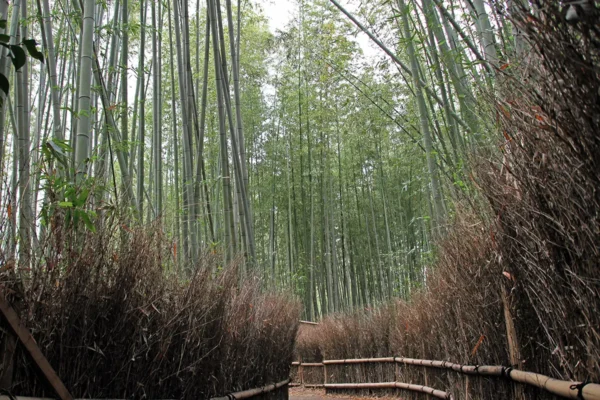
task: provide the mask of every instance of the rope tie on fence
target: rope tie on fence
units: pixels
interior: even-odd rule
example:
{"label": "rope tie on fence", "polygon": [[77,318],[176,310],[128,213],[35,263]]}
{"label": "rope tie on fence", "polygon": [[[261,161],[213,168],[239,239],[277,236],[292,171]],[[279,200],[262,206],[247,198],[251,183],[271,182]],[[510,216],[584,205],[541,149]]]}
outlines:
{"label": "rope tie on fence", "polygon": [[511,379],[510,374],[513,369],[513,367],[502,367],[501,374],[501,376],[510,379],[510,377]]}
{"label": "rope tie on fence", "polygon": [[582,382],[578,384],[574,384],[570,386],[571,391],[572,390],[576,390],[578,391],[577,396],[578,399],[584,399],[583,394],[583,388],[587,385],[591,383],[588,376],[583,382]]}
{"label": "rope tie on fence", "polygon": [[477,375],[478,374],[478,370],[480,366],[479,365],[475,365],[474,367],[474,371]]}

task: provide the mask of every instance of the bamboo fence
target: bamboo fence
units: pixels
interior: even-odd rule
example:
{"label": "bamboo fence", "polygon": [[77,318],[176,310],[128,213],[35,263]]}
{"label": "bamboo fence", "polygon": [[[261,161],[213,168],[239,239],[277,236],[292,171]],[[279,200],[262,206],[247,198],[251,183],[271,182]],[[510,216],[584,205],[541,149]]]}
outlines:
{"label": "bamboo fence", "polygon": [[462,374],[504,378],[519,383],[539,388],[555,395],[568,399],[591,400],[600,400],[600,384],[588,382],[578,382],[558,380],[541,374],[500,366],[483,366],[463,365],[445,361],[415,359],[402,357],[386,357],[384,358],[348,359],[340,360],[325,360],[320,363],[305,363],[295,362],[291,365],[298,368],[297,376],[301,380],[298,384],[303,385],[303,377],[304,367],[323,367],[323,382],[322,386],[326,389],[360,389],[397,388],[429,394],[434,397],[452,399],[452,395],[445,391],[435,389],[427,386],[398,382],[364,383],[333,383],[327,382],[327,365],[341,365],[371,363],[393,363],[451,370]]}

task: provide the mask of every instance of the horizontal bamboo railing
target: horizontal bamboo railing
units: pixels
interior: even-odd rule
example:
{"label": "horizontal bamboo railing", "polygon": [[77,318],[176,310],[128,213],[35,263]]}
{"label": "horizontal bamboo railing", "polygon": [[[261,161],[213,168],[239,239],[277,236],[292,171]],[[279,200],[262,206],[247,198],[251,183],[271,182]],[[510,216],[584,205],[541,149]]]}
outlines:
{"label": "horizontal bamboo railing", "polygon": [[[397,382],[375,383],[366,384],[360,383],[326,383],[326,365],[336,365],[370,363],[395,363],[451,370],[460,373],[471,375],[502,377],[520,383],[536,387],[558,396],[569,399],[592,400],[600,400],[600,384],[585,382],[576,382],[559,380],[541,374],[514,369],[509,367],[497,366],[483,366],[463,365],[445,361],[415,359],[402,357],[385,357],[381,358],[350,359],[338,360],[325,360],[321,363],[303,363],[295,362],[291,365],[302,366],[324,366],[324,388],[354,389],[385,387],[389,388],[393,384],[399,384],[393,387],[416,391],[427,392],[416,388],[427,388],[424,386]],[[427,387],[438,393],[428,393],[435,397],[450,398],[446,392]],[[382,386],[364,386],[366,385],[384,385]]]}
{"label": "horizontal bamboo railing", "polygon": [[398,382],[387,382],[385,383],[356,383],[334,384],[324,384],[325,389],[366,389],[389,388],[397,388],[429,394],[430,395],[437,398],[452,400],[453,399],[452,395],[444,391],[438,390],[427,386],[410,384]]}
{"label": "horizontal bamboo railing", "polygon": [[277,383],[268,385],[260,388],[246,390],[244,391],[233,393],[227,396],[221,397],[213,398],[210,400],[229,400],[234,399],[238,400],[251,398],[256,396],[276,390],[290,383],[290,378]]}

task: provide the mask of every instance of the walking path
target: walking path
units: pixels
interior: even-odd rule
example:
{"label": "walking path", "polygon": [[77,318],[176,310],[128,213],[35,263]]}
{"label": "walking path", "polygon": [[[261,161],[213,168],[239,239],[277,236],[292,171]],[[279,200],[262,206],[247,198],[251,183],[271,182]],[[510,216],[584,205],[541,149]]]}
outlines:
{"label": "walking path", "polygon": [[[330,394],[326,395],[324,389],[309,389],[297,387],[293,387],[289,389],[290,400],[372,400],[375,398],[365,397],[359,397],[355,396],[347,395]],[[378,397],[377,400],[402,400],[398,398],[386,397]]]}

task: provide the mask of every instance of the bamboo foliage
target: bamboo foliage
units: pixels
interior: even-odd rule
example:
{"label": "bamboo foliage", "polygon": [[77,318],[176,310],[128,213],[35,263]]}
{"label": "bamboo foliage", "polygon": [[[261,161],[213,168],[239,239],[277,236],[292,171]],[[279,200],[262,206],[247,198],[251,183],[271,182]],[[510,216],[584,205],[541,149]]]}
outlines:
{"label": "bamboo foliage", "polygon": [[[160,220],[172,247],[171,267],[186,275],[192,273],[204,252],[219,252],[224,263],[242,258],[241,276],[248,270],[302,298],[306,318],[315,319],[327,313],[372,306],[394,296],[406,297],[426,283],[425,266],[433,256],[432,239],[440,237],[447,218],[452,216],[452,200],[465,198],[471,189],[465,170],[470,149],[490,143],[491,111],[482,106],[485,91],[493,89],[511,26],[503,26],[502,36],[487,2],[420,0],[350,6],[344,1],[296,1],[289,22],[276,32],[270,31],[264,12],[253,3],[212,0],[193,3],[177,0],[155,3],[140,0],[55,2],[19,0],[1,12],[11,16],[6,31],[13,46],[26,37],[41,38],[46,64],[29,59],[26,68],[13,72],[7,54],[0,59],[0,69],[15,82],[0,112],[0,163],[4,196],[1,214],[12,232],[21,232],[17,240],[6,232],[7,254],[17,253],[28,265],[28,253],[41,262],[44,254],[33,251],[45,228],[39,217],[52,208],[93,221],[84,228],[91,229],[114,217],[120,219],[124,243],[128,228]],[[376,56],[365,57],[352,23],[376,45]],[[21,33],[19,21],[34,9],[41,23],[29,22]],[[80,196],[82,206],[64,197],[72,190]],[[10,203],[20,217],[5,208]]]}

